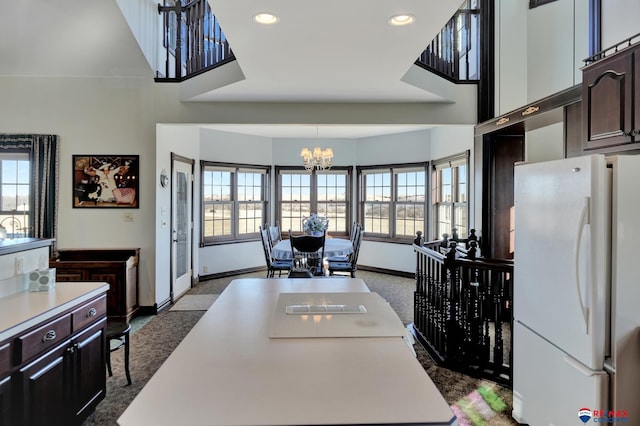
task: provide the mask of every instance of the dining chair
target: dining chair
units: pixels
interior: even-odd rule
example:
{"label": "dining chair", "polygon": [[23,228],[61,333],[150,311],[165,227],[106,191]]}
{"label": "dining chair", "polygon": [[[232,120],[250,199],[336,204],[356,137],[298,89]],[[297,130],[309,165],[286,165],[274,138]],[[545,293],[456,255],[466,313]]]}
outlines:
{"label": "dining chair", "polygon": [[[354,222],[352,225],[350,232],[350,240],[355,250],[355,246],[358,235],[363,229],[361,224]],[[329,256],[326,261],[333,262],[350,262],[350,255],[340,255],[336,256]]]}
{"label": "dining chair", "polygon": [[326,231],[321,236],[301,235],[293,235],[289,229],[289,238],[291,246],[293,260],[289,277],[292,278],[324,276],[324,268],[323,263]]}
{"label": "dining chair", "polygon": [[276,221],[276,225],[270,226],[267,227],[271,245],[272,247],[276,245],[282,239],[281,235],[281,231],[280,227]]}
{"label": "dining chair", "polygon": [[348,255],[346,260],[328,260],[329,275],[334,275],[335,272],[348,272],[352,278],[355,278],[355,274],[357,269],[357,261],[361,244],[363,237],[364,233],[362,227],[360,227],[356,233],[355,240],[353,243],[354,248],[352,253]]}
{"label": "dining chair", "polygon": [[272,254],[272,248],[268,234],[268,230],[260,226],[259,229],[260,232],[267,269],[267,278],[271,278],[275,276],[276,270],[281,277],[283,271],[291,271],[292,260],[287,260],[275,259]]}

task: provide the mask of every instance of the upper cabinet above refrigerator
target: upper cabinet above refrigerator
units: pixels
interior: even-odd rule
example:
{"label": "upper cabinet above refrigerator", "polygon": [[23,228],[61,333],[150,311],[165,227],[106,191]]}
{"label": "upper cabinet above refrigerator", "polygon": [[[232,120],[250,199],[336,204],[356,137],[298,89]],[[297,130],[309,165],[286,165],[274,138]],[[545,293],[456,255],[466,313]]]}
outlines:
{"label": "upper cabinet above refrigerator", "polygon": [[640,41],[630,45],[630,39],[587,59],[588,65],[583,68],[582,122],[583,152],[587,154],[596,152],[611,153],[632,150],[640,150]]}

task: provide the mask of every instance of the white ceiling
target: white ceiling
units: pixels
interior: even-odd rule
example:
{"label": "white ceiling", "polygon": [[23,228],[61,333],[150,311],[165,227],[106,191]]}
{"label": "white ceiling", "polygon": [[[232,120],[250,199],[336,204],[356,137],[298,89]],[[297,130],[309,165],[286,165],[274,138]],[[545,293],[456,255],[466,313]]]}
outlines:
{"label": "white ceiling", "polygon": [[[431,102],[444,100],[438,95],[404,82],[403,78],[424,49],[454,14],[462,2],[447,0],[326,0],[319,1],[266,0],[210,0],[211,7],[217,17],[241,68],[244,79],[201,96],[199,100],[226,100],[316,102]],[[388,24],[389,17],[397,14],[410,14],[416,17],[413,25],[394,27]],[[259,12],[269,12],[279,17],[278,24],[267,26],[258,24],[251,18]]]}
{"label": "white ceiling", "polygon": [[[292,102],[445,102],[437,92],[414,86],[406,76],[418,56],[460,6],[461,0],[324,0],[320,2],[284,0],[209,0],[233,49],[242,76],[237,81],[212,90],[203,90],[197,101]],[[3,5],[3,23],[0,27],[0,76],[130,76],[151,78],[154,74],[141,52],[115,0],[18,0]],[[320,126],[320,137],[360,137],[416,130],[429,126],[360,126]],[[275,137],[316,137],[315,126],[221,126],[231,131]],[[280,23],[268,27],[259,25],[251,19],[254,14],[265,11],[279,15]],[[399,13],[413,14],[416,19],[412,26],[392,27],[387,23],[388,17]]]}

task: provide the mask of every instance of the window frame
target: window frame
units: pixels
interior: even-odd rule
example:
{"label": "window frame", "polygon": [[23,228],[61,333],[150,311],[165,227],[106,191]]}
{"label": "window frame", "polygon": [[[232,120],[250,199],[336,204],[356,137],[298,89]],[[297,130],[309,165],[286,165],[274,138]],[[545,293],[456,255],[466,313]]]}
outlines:
{"label": "window frame", "polygon": [[[428,235],[430,240],[438,240],[442,238],[439,227],[439,207],[444,206],[450,206],[451,218],[451,229],[456,228],[460,230],[460,225],[455,222],[456,216],[455,212],[457,207],[464,206],[466,219],[466,232],[458,232],[459,238],[467,238],[469,230],[470,205],[469,201],[470,193],[470,151],[468,150],[463,153],[432,161],[431,172],[431,213],[432,217],[431,226],[431,230]],[[451,190],[451,197],[452,201],[440,201],[440,194],[437,193],[439,188],[438,183],[440,182],[439,178],[435,176],[440,170],[458,168],[463,165],[465,166],[464,182],[465,186],[466,201],[460,200],[460,173],[452,173]],[[448,235],[451,236],[451,230],[449,230]]]}
{"label": "window frame", "polygon": [[[31,207],[33,200],[33,184],[32,161],[29,149],[22,149],[17,148],[13,149],[4,149],[0,151],[0,225],[4,226],[9,234],[10,238],[14,238],[25,237],[31,233],[27,231],[32,227]],[[3,180],[3,170],[2,161],[26,161],[28,166],[28,181],[26,184],[18,181],[10,183],[17,190],[19,186],[27,186],[27,209],[19,210],[20,205],[17,202],[18,192],[16,196],[16,208],[12,210],[4,210],[3,195],[3,187],[6,185]],[[18,224],[18,228],[16,230],[16,224]]]}
{"label": "window frame", "polygon": [[[269,222],[269,217],[271,170],[271,166],[233,163],[226,163],[201,160],[200,165],[200,247],[240,242],[261,240],[258,228],[255,232],[245,233],[240,233],[240,209],[243,204],[249,203],[249,201],[239,200],[239,184],[238,174],[250,172],[262,174],[261,191],[262,199],[258,201],[251,201],[251,203],[262,203],[262,215],[261,226]],[[213,235],[205,236],[205,211],[207,206],[217,204],[231,205],[231,233],[218,236]],[[230,181],[231,193],[229,201],[205,201],[205,174],[210,171],[221,171],[231,173]]]}
{"label": "window frame", "polygon": [[[325,174],[338,174],[346,176],[345,189],[345,198],[344,202],[335,201],[336,205],[344,203],[345,207],[345,230],[340,230],[334,229],[335,222],[329,215],[329,227],[328,231],[332,236],[349,237],[353,221],[352,219],[353,191],[352,187],[353,171],[353,166],[334,166],[330,169],[325,171],[319,171],[315,170],[309,171],[303,167],[297,166],[275,166],[276,185],[275,186],[275,203],[276,207],[275,216],[277,222],[281,228],[283,237],[288,238],[289,226],[285,227],[282,215],[283,194],[282,187],[282,174],[292,174],[309,175],[310,179],[309,192],[310,190],[309,212],[318,212],[318,205],[327,202],[318,200],[318,181],[317,176]],[[300,230],[291,228],[295,232],[301,232],[301,226]]]}
{"label": "window frame", "polygon": [[[376,241],[392,243],[405,243],[413,241],[416,237],[416,234],[410,235],[398,234],[397,223],[397,216],[396,212],[399,205],[421,205],[424,213],[422,221],[422,226],[416,225],[416,231],[419,230],[424,233],[428,226],[430,213],[429,206],[430,182],[430,161],[422,162],[363,166],[357,166],[358,182],[358,212],[357,214],[359,222],[363,224],[365,233],[364,239],[372,241]],[[366,175],[370,174],[377,171],[390,174],[390,202],[379,202],[379,204],[387,204],[389,207],[389,233],[374,232],[374,231],[366,228],[365,205],[371,202],[366,200]],[[408,173],[419,170],[424,172],[424,200],[420,202],[409,202],[405,201],[401,202],[398,199],[398,175],[401,173]],[[414,224],[420,222],[414,220]]]}

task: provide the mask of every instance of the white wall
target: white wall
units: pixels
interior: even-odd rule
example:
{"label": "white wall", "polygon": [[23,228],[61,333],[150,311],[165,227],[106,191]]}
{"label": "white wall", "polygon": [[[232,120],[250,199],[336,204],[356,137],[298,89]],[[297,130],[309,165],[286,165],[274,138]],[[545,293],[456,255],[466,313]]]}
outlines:
{"label": "white wall", "polygon": [[581,73],[579,69],[583,64],[582,60],[588,56],[588,2],[581,0],[559,0],[530,10],[526,1],[501,0],[497,3],[496,54],[497,79],[496,83],[497,115],[503,114],[571,87],[581,82]]}
{"label": "white wall", "polygon": [[563,123],[557,123],[552,125],[526,132],[525,135],[525,161],[534,162],[546,161],[564,158],[564,127]]}
{"label": "white wall", "polygon": [[[256,165],[267,165],[272,164],[272,142],[270,138],[204,129],[200,133],[199,150],[199,160]],[[260,241],[253,241],[244,243],[207,246],[198,249],[197,254],[199,258],[197,270],[199,275],[214,274],[243,269],[261,267],[265,265],[265,260],[262,246]],[[199,229],[199,221],[196,221],[196,229]],[[197,192],[200,187],[199,182],[196,187]],[[198,203],[195,208],[200,208]],[[199,239],[199,231],[196,235]]]}
{"label": "white wall", "polygon": [[[147,78],[95,78],[1,77],[0,92],[4,101],[0,103],[0,129],[6,133],[32,133],[55,134],[60,135],[60,176],[57,245],[59,249],[82,248],[118,248],[135,247],[141,249],[139,269],[141,290],[140,299],[143,304],[151,302],[148,291],[154,287],[155,275],[154,255],[155,251],[154,226],[155,194],[156,190],[153,163],[155,152],[155,131],[153,123],[153,81]],[[72,208],[72,155],[140,155],[139,209],[120,208],[116,209]],[[124,220],[124,213],[133,213],[134,221],[129,223]]]}
{"label": "white wall", "polygon": [[498,116],[513,110],[527,103],[527,85],[523,83],[527,80],[527,53],[524,47],[527,31],[527,18],[528,2],[524,1],[502,0],[496,0],[495,59],[496,80],[495,82],[496,98],[495,112]]}
{"label": "white wall", "polygon": [[603,2],[602,19],[602,49],[608,48],[628,38],[640,33],[640,26],[638,23],[638,16],[640,16],[640,1],[636,0],[617,0],[613,1],[607,1]]}
{"label": "white wall", "polygon": [[529,10],[527,16],[527,102],[533,102],[573,86],[581,82],[581,75],[576,72],[576,68],[582,65],[582,60],[588,56],[588,2],[581,0],[560,0]]}

